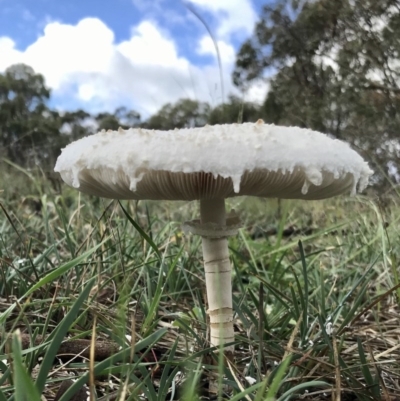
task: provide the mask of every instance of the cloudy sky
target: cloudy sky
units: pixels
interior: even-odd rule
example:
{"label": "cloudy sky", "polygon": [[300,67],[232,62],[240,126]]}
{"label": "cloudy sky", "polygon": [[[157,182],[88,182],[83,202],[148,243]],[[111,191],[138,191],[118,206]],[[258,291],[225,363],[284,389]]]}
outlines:
{"label": "cloudy sky", "polygon": [[[91,112],[111,111],[120,106],[126,106],[137,111],[145,118],[157,111],[163,104],[185,97],[207,101],[214,106],[222,101],[221,81],[215,49],[206,29],[181,0],[70,0],[66,1],[44,0],[0,0],[0,73],[13,64],[22,62],[31,66],[45,77],[47,85],[52,89],[51,105],[61,110],[81,108]],[[241,43],[251,34],[261,8],[267,0],[186,0],[208,24],[216,37],[221,56],[225,96],[236,91],[231,82],[231,73],[235,59],[235,54]],[[265,95],[267,85],[260,83],[253,86],[246,95],[246,100],[261,101]]]}

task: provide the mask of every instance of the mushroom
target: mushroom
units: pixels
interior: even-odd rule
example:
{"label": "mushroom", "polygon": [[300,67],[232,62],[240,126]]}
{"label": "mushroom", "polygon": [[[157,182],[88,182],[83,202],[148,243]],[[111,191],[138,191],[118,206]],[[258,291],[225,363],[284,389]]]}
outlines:
{"label": "mushroom", "polygon": [[255,123],[218,125],[168,131],[153,131],[142,129],[133,129],[102,132],[81,139],[67,146],[57,160],[55,169],[67,184],[85,193],[113,199],[160,200],[200,200],[200,219],[185,224],[185,230],[202,236],[202,244],[210,325],[210,345],[223,348],[226,353],[232,353],[234,337],[232,302],[231,273],[227,237],[235,235],[241,224],[235,214],[225,215],[225,198],[246,195],[287,199],[322,199],[348,192],[353,194],[364,189],[372,172],[365,161],[346,143],[307,129],[269,125],[260,120]]}

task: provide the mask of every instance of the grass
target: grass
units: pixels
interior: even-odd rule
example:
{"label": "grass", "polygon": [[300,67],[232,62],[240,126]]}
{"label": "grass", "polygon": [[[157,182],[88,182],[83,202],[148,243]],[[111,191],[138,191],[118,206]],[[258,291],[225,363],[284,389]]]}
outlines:
{"label": "grass", "polygon": [[208,345],[204,279],[199,237],[183,235],[181,224],[198,216],[197,204],[177,202],[116,202],[82,195],[64,185],[60,194],[39,171],[29,172],[4,164],[0,181],[0,400],[39,400],[42,394],[49,400],[64,401],[75,399],[110,400],[208,400],[207,376],[214,369],[222,371],[218,399],[245,400],[333,399],[338,400],[389,400],[400,396],[399,294],[400,288],[398,272],[400,208],[398,194],[386,199],[384,205],[369,197],[345,198],[315,202],[282,201],[239,198],[230,200],[228,205],[240,213],[244,224],[238,236],[230,239],[231,258],[234,268],[233,280],[236,340],[234,361],[216,364],[212,358],[221,359]]}

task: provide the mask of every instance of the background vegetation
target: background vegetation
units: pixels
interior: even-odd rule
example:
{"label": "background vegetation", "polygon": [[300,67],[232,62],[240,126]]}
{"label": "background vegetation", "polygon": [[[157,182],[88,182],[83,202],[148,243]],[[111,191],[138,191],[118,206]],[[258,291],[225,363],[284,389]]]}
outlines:
{"label": "background vegetation", "polygon": [[121,107],[114,111],[106,111],[93,116],[82,110],[62,112],[49,108],[48,103],[51,94],[40,74],[36,74],[29,66],[17,65],[8,68],[0,77],[0,155],[27,168],[38,164],[44,169],[50,171],[61,148],[68,142],[102,129],[116,129],[120,127],[144,127],[154,129],[170,129],[224,123],[255,121],[260,117],[269,123],[300,126],[317,130],[350,142],[377,169],[376,184],[385,185],[385,174],[397,181],[400,156],[399,136],[400,128],[400,5],[399,0],[312,0],[275,0],[264,7],[253,34],[239,49],[232,79],[244,95],[249,84],[259,79],[268,81],[270,89],[264,102],[260,105],[243,102],[240,97],[230,95],[226,102],[214,108],[207,103],[191,99],[182,99],[174,104],[166,104],[154,115],[143,122],[138,112]]}
{"label": "background vegetation", "polygon": [[21,170],[1,175],[0,254],[0,400],[39,401],[41,393],[49,401],[86,401],[89,393],[96,400],[209,400],[208,379],[210,372],[220,371],[219,399],[244,400],[289,400],[292,396],[306,400],[392,400],[399,396],[400,359],[399,256],[399,198],[397,194],[380,203],[364,197],[315,202],[262,200],[240,198],[230,200],[228,207],[240,212],[243,226],[238,236],[230,239],[231,259],[234,269],[235,360],[227,363],[208,346],[205,287],[199,237],[184,235],[181,224],[198,216],[197,204],[180,202],[117,202],[78,194],[74,189],[63,186],[61,193],[54,190],[49,180],[39,173]]}

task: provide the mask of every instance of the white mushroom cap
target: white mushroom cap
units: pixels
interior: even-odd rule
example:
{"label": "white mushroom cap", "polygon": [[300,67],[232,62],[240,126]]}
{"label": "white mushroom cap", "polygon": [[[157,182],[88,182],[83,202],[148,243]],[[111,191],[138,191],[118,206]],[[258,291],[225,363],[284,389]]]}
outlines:
{"label": "white mushroom cap", "polygon": [[218,125],[170,131],[153,131],[141,129],[133,129],[103,132],[80,139],[64,148],[56,163],[55,171],[60,173],[65,182],[83,192],[108,198],[121,199],[186,200],[224,198],[242,195],[298,199],[321,199],[347,192],[354,193],[365,188],[372,171],[367,164],[347,143],[332,139],[321,133],[305,129],[267,125],[260,120],[256,123]]}

